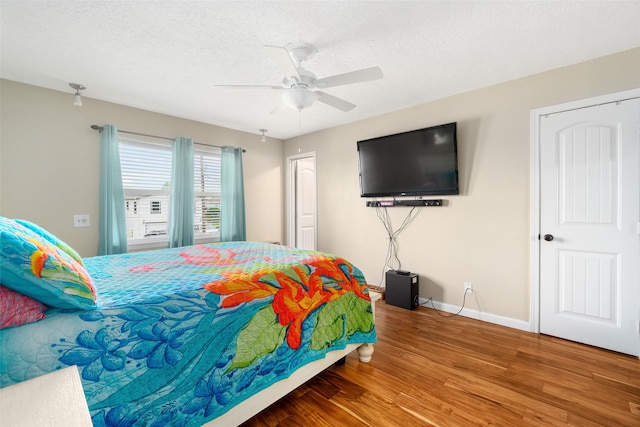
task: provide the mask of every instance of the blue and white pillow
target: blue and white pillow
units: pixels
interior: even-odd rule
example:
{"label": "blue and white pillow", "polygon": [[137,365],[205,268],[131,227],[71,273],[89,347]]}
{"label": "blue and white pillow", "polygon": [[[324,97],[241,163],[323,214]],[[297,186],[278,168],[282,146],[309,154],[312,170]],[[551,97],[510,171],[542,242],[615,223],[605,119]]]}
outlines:
{"label": "blue and white pillow", "polygon": [[48,306],[58,308],[95,309],[97,294],[91,278],[82,264],[82,260],[78,254],[64,242],[37,225],[25,221],[0,217],[0,284],[35,299]]}

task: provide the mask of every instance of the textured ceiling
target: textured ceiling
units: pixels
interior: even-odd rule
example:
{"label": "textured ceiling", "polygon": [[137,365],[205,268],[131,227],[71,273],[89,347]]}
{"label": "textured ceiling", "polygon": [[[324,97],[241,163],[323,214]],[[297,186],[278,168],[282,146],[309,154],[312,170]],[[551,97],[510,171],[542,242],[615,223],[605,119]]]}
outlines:
{"label": "textured ceiling", "polygon": [[[267,135],[283,139],[367,118],[456,94],[640,46],[640,1],[462,1],[450,2],[424,1],[1,1],[1,78],[72,93],[69,81],[86,85],[85,96],[258,134],[260,128],[268,129]],[[346,113],[318,102],[300,113],[290,108],[271,113],[280,102],[279,91],[261,88],[235,89],[215,87],[221,84],[249,84],[278,85],[284,77],[274,62],[263,52],[262,45],[284,46],[298,41],[313,44],[318,53],[303,65],[319,78],[378,65],[384,73],[384,79],[323,90],[358,106]]]}

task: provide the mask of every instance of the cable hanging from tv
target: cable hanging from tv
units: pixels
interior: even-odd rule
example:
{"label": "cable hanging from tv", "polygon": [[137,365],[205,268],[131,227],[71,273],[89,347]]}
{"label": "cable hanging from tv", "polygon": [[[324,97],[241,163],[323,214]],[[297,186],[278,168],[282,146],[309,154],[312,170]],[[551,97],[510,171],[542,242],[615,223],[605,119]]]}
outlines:
{"label": "cable hanging from tv", "polygon": [[[378,217],[384,225],[389,240],[387,253],[380,283],[382,283],[385,274],[387,270],[401,270],[402,265],[398,253],[398,247],[396,238],[417,216],[421,211],[415,209],[415,205],[408,213],[398,229],[394,231],[387,209],[384,207],[379,207],[376,211]],[[397,264],[397,269],[393,265],[394,259]]]}

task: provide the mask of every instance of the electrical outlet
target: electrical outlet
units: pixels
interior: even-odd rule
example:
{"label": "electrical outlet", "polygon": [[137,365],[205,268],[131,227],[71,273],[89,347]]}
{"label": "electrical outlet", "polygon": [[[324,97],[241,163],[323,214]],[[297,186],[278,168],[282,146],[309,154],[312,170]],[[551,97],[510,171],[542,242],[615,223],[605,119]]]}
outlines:
{"label": "electrical outlet", "polygon": [[76,214],[78,215],[74,215],[74,227],[89,227],[90,225],[90,215],[88,214]]}
{"label": "electrical outlet", "polygon": [[464,286],[465,293],[472,293],[474,292],[473,287],[471,282],[466,282],[465,281]]}

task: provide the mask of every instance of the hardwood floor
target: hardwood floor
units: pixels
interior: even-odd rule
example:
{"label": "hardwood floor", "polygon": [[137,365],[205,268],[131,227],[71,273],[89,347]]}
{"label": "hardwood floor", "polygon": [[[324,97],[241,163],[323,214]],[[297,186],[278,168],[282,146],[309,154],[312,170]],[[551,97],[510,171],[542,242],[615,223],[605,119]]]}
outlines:
{"label": "hardwood floor", "polygon": [[462,317],[444,318],[432,309],[421,307],[412,311],[385,304],[379,300],[376,309],[378,341],[372,361],[368,364],[359,362],[355,353],[348,356],[345,366],[333,366],[242,425],[244,426],[469,426],[486,425],[519,426],[547,425],[554,426],[640,426],[640,359],[551,337],[516,330]]}

